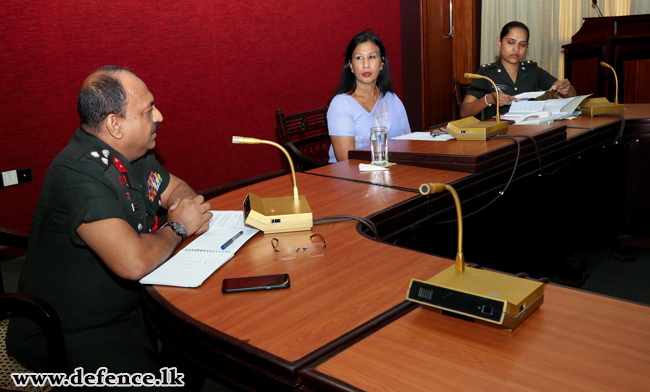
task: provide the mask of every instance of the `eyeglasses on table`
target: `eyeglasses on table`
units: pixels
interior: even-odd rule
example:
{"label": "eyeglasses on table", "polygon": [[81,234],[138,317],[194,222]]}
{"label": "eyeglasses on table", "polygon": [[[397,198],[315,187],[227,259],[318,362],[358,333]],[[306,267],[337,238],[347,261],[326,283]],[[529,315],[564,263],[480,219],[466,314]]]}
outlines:
{"label": "eyeglasses on table", "polygon": [[276,238],[272,238],[272,245],[278,258],[282,260],[286,260],[295,259],[300,252],[301,251],[309,257],[319,257],[324,255],[326,246],[324,238],[319,234],[314,234],[309,237],[312,243],[301,246],[279,246],[280,241]]}

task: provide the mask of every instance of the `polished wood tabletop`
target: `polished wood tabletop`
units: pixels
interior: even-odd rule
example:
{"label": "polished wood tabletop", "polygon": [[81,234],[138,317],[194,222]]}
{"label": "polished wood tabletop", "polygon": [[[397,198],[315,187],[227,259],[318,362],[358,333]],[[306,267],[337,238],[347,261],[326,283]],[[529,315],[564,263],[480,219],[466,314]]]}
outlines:
{"label": "polished wood tabletop", "polygon": [[646,103],[647,104],[625,104],[625,111],[623,115],[627,120],[640,119],[638,120],[650,121],[650,105]]}
{"label": "polished wood tabletop", "polygon": [[301,374],[301,380],[309,390],[348,391],[354,390],[373,391],[634,391],[648,390],[650,381],[650,307],[644,306],[554,285],[546,285],[544,305],[511,334],[444,315],[419,307],[354,345]]}
{"label": "polished wood tabletop", "polygon": [[347,160],[308,171],[312,174],[344,179],[403,189],[418,192],[419,187],[422,183],[433,182],[438,182],[452,184],[456,181],[469,175],[468,173],[455,172],[396,164],[385,171],[359,171],[359,164],[364,163],[368,165],[369,161],[364,161],[353,159]]}
{"label": "polished wood tabletop", "polygon": [[[650,315],[647,307],[547,284],[544,306],[512,334],[434,313],[404,300],[410,278],[427,279],[454,262],[379,241],[364,234],[355,220],[314,226],[311,231],[253,236],[233,258],[196,289],[147,285],[144,300],[150,304],[153,324],[166,341],[211,371],[242,386],[259,390],[564,390],[609,390],[617,374],[623,390],[639,390],[650,384],[646,374],[650,361],[649,334]],[[375,218],[382,227],[413,222],[401,222],[412,211],[426,215],[443,202],[414,193],[422,182],[463,183],[465,193],[479,191],[495,181],[490,171],[477,175],[399,164],[380,174],[358,172],[359,161],[350,160],[297,175],[299,193],[306,196],[315,218],[338,215]],[[544,163],[560,157],[573,157],[616,134],[620,118],[596,118],[573,119],[571,124],[585,128],[567,140],[567,120],[549,126],[512,126],[509,134],[534,133],[542,145]],[[483,142],[422,142],[392,141],[425,155],[467,158],[511,165],[516,149],[512,140],[491,140]],[[222,195],[210,201],[214,210],[239,210],[248,191],[262,197],[291,196],[292,176],[283,176]],[[288,272],[292,288],[274,291],[221,294],[221,283],[224,278]],[[293,260],[277,260],[271,245],[271,238],[278,238],[283,245],[304,245],[312,232],[323,235],[328,246],[323,257],[309,258],[302,254]],[[647,121],[649,104],[639,108],[631,105],[625,115],[630,124]],[[528,155],[529,172],[535,170],[531,145],[522,137],[522,151]],[[509,169],[498,168],[504,177]]]}
{"label": "polished wood tabletop", "polygon": [[[543,149],[566,140],[566,125],[562,124],[552,125],[516,125],[509,126],[507,134],[483,140],[459,140],[453,139],[445,141],[393,140],[388,141],[389,161],[407,165],[470,173],[480,173],[513,160],[518,147],[512,137],[518,138],[520,146],[524,147],[523,154],[534,153],[531,140],[527,137],[533,138],[538,149]],[[349,151],[348,155],[350,159],[370,160],[370,146],[366,147]],[[526,137],[516,137],[522,134]]]}
{"label": "polished wood tabletop", "polygon": [[554,123],[559,124],[563,124],[567,126],[567,139],[583,134],[587,134],[594,131],[594,129],[615,124],[620,124],[621,120],[619,117],[597,117],[579,116],[573,119],[558,120]]}
{"label": "polished wood tabletop", "polygon": [[[260,232],[245,244],[234,257],[197,288],[154,286],[156,298],[192,323],[197,331],[208,331],[216,341],[223,334],[244,345],[244,351],[251,352],[257,350],[257,360],[274,362],[273,366],[286,367],[284,377],[289,378],[295,362],[343,337],[351,338],[363,332],[364,324],[397,306],[411,306],[403,301],[411,277],[427,278],[453,263],[448,260],[379,242],[357,232],[355,221],[316,225],[311,231],[265,235]],[[300,195],[306,196],[315,218],[334,215],[368,216],[418,196],[413,193],[385,187],[299,173],[297,179]],[[291,176],[284,176],[220,196],[210,201],[212,210],[239,210],[248,191],[266,197],[291,195]],[[272,274],[289,273],[291,281],[290,289],[223,294],[220,287],[224,278]],[[327,244],[325,256],[310,258],[300,253],[294,260],[278,260],[271,245],[271,238],[278,238],[281,245],[301,246],[310,242],[309,236],[314,233],[322,234]]]}

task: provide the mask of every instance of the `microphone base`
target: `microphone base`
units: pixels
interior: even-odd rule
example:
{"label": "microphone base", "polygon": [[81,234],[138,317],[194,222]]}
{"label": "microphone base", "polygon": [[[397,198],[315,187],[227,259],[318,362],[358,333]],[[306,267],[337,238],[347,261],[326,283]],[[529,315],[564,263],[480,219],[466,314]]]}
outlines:
{"label": "microphone base", "polygon": [[625,106],[621,104],[610,103],[606,98],[602,97],[598,98],[585,99],[579,106],[582,115],[589,116],[593,117],[598,115],[613,114],[623,114],[625,110]]}
{"label": "microphone base", "polygon": [[542,305],[544,294],[544,284],[542,283],[495,272],[467,267],[463,272],[456,271],[454,264],[426,281],[412,279],[405,299],[431,307],[438,312],[447,311],[462,315],[471,318],[474,322],[512,333],[516,328]]}
{"label": "microphone base", "polygon": [[474,117],[469,117],[449,123],[446,129],[446,131],[458,140],[485,140],[490,137],[501,134],[506,134],[508,129],[508,123],[504,121],[499,123],[492,121],[480,121]]}
{"label": "microphone base", "polygon": [[313,226],[313,215],[305,196],[299,196],[299,199],[295,199],[291,196],[268,198],[262,198],[254,194],[249,193],[244,201],[244,215],[246,224],[262,231],[266,234],[310,230]]}

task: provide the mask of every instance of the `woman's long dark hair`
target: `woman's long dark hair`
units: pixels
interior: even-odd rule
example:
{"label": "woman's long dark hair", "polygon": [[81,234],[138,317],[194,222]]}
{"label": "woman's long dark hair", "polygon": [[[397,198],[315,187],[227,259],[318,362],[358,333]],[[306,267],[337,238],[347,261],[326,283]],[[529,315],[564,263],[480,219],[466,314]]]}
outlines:
{"label": "woman's long dark hair", "polygon": [[337,95],[343,93],[352,94],[356,89],[356,76],[351,72],[350,65],[354,51],[358,45],[367,42],[372,42],[380,49],[380,56],[384,64],[382,69],[379,73],[376,83],[381,95],[387,92],[393,92],[393,87],[390,72],[389,59],[384,46],[382,42],[379,38],[372,30],[368,29],[357,35],[352,39],[346,49],[344,56],[344,66],[339,85],[336,91],[330,99],[330,101]]}

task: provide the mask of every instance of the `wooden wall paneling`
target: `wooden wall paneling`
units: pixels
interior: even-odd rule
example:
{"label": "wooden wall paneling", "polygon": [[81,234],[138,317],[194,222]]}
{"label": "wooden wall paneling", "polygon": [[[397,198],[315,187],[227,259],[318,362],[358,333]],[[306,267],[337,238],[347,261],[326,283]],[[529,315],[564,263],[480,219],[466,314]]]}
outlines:
{"label": "wooden wall paneling", "polygon": [[636,61],[627,61],[622,75],[628,83],[625,89],[623,94],[620,98],[621,102],[634,102],[637,97],[637,78],[639,77],[637,63]]}
{"label": "wooden wall paneling", "polygon": [[[648,74],[650,71],[650,44],[638,44],[622,45],[616,48],[616,66],[619,83],[619,99],[623,103],[650,103],[650,94],[648,91],[649,79]],[[613,97],[613,88],[611,94]]]}
{"label": "wooden wall paneling", "polygon": [[646,84],[637,84],[628,92],[628,86],[627,76],[634,77],[638,74],[635,69],[639,66],[645,67],[646,62],[641,62],[626,69],[626,62],[650,59],[650,15],[632,15],[628,16],[593,18],[584,18],[584,22],[580,30],[573,35],[570,44],[563,45],[565,56],[565,76],[570,79],[579,94],[592,94],[596,97],[605,97],[611,101],[615,100],[616,88],[613,73],[599,65],[600,60],[617,69],[618,83],[618,98],[624,103],[640,103],[635,95],[640,89],[645,90]]}
{"label": "wooden wall paneling", "polygon": [[[464,78],[464,73],[475,73],[479,66],[480,50],[480,0],[456,0],[454,3],[454,28],[455,32],[453,40],[452,57],[453,74],[451,79],[458,78],[461,83],[470,83],[471,79]],[[458,119],[458,113],[455,109],[453,119]]]}
{"label": "wooden wall paneling", "polygon": [[454,0],[454,24],[455,32],[453,40],[452,58],[453,60],[453,77],[458,78],[461,83],[467,83],[472,81],[463,77],[464,73],[475,73],[479,66],[479,60],[477,48],[481,47],[476,38],[481,35],[476,33],[480,30],[480,26],[476,23],[480,18],[480,7],[477,7],[474,0]]}
{"label": "wooden wall paneling", "polygon": [[449,35],[449,0],[423,0],[417,1],[401,0],[402,61],[404,104],[409,116],[412,130],[424,130],[434,125],[454,119],[456,115],[453,82],[454,77],[462,78],[465,72],[475,72],[479,65],[480,51],[480,26],[481,0],[453,0],[454,37],[448,40],[442,37]]}
{"label": "wooden wall paneling", "polygon": [[[596,48],[587,52],[583,52],[580,56],[574,56],[568,57],[565,66],[565,77],[570,80],[579,95],[592,94],[592,97],[602,97],[604,93],[607,82],[605,78],[601,76],[603,69],[599,64],[603,59],[604,48]],[[599,82],[594,83],[595,79]]]}
{"label": "wooden wall paneling", "polygon": [[453,77],[452,64],[452,39],[443,37],[449,35],[450,30],[449,21],[449,0],[426,0],[423,9],[423,20],[425,20],[423,50],[424,119],[425,119],[424,128],[447,121],[452,118],[454,99],[452,84]]}
{"label": "wooden wall paneling", "polygon": [[626,84],[623,94],[623,103],[650,103],[650,91],[647,86],[650,86],[650,59],[640,59],[642,60],[630,61],[625,61],[625,67],[624,76]]}
{"label": "wooden wall paneling", "polygon": [[424,118],[423,117],[423,102],[422,98],[423,94],[422,77],[422,1],[403,0],[400,5],[402,57],[402,71],[403,93],[402,100],[406,110],[409,119],[409,123],[412,131],[418,131],[423,129]]}

